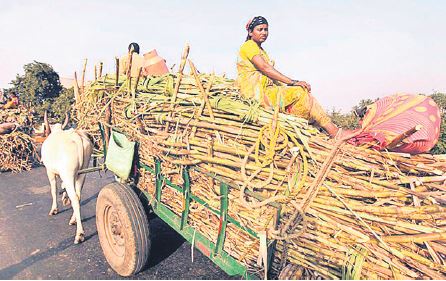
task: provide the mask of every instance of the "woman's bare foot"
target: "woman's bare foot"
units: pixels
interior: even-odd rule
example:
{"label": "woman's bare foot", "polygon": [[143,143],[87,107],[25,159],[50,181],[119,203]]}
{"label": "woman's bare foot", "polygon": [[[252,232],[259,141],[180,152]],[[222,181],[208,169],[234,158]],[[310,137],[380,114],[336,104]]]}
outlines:
{"label": "woman's bare foot", "polygon": [[331,137],[337,140],[344,139],[346,140],[354,136],[360,129],[354,129],[354,130],[338,128],[334,123],[329,123],[323,127],[324,129],[330,136]]}
{"label": "woman's bare foot", "polygon": [[336,134],[335,139],[338,140],[347,140],[353,137],[360,129],[353,129],[355,130],[345,129],[339,128],[338,132]]}

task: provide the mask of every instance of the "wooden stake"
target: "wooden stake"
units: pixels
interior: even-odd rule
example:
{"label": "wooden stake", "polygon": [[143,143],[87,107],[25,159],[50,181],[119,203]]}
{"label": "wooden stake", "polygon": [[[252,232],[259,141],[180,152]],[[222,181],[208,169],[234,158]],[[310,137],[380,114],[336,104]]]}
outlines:
{"label": "wooden stake", "polygon": [[[177,95],[179,91],[180,85],[183,75],[184,68],[186,63],[186,60],[189,54],[190,46],[186,44],[182,54],[181,60],[178,73],[177,76],[177,80],[175,86],[174,92],[172,96],[170,108],[169,117],[172,117],[172,113],[175,106],[175,103]],[[169,122],[166,122],[165,128],[165,132],[167,132],[169,127]]]}
{"label": "wooden stake", "polygon": [[140,118],[141,117],[136,117],[135,119],[136,123],[138,126],[139,130],[141,134],[146,135],[147,133],[147,131],[146,131],[143,123]]}
{"label": "wooden stake", "polygon": [[109,144],[109,140],[111,133],[111,129],[110,129],[112,117],[111,104],[111,103],[107,101],[108,104],[106,109],[105,112],[105,124],[106,122],[105,130],[104,135],[105,133],[105,144],[107,148]]}
{"label": "wooden stake", "polygon": [[[208,86],[206,90],[206,95],[208,95],[212,86],[212,85],[214,81],[214,74],[213,74],[210,79]],[[205,103],[204,100],[200,107],[196,115],[197,118],[201,117],[203,111],[204,109]],[[192,130],[191,134],[191,138],[194,138],[196,133],[197,127],[193,127]],[[218,133],[217,130],[216,133]]]}
{"label": "wooden stake", "polygon": [[130,94],[131,90],[131,85],[132,77],[130,76],[127,77],[128,81],[128,91]]}
{"label": "wooden stake", "polygon": [[128,59],[127,74],[128,84],[128,88],[129,94],[131,91],[131,86],[132,76],[131,74],[133,57],[133,53],[130,51],[128,54]]}
{"label": "wooden stake", "polygon": [[388,146],[387,148],[389,149],[393,149],[394,148],[402,141],[413,134],[422,129],[423,126],[421,125],[416,125],[416,126],[410,129],[396,137]]}
{"label": "wooden stake", "polygon": [[142,67],[140,67],[138,71],[138,75],[137,77],[134,91],[136,92],[138,87],[139,82],[142,72]]}
{"label": "wooden stake", "polygon": [[97,77],[102,77],[103,66],[103,62],[100,62],[99,67],[99,76]]}
{"label": "wooden stake", "polygon": [[278,117],[280,110],[280,104],[281,100],[280,97],[280,92],[278,92],[276,98],[276,105],[274,108],[274,112],[272,120],[271,140],[276,128],[278,121]]}
{"label": "wooden stake", "polygon": [[127,78],[131,78],[131,73],[132,63],[132,59],[133,57],[132,52],[129,52],[128,54],[128,58],[127,62],[128,60],[127,70],[126,72]]}
{"label": "wooden stake", "polygon": [[77,74],[78,73],[74,72],[74,92],[76,104],[79,102],[80,102],[79,86],[78,83]]}
{"label": "wooden stake", "polygon": [[190,47],[187,43],[183,51],[179,68],[177,79],[173,95],[171,101],[173,103],[175,103],[177,95],[179,91],[180,85],[183,75],[183,73],[187,58],[189,53]]}
{"label": "wooden stake", "polygon": [[196,83],[201,93],[209,112],[209,114],[212,120],[216,119],[214,117],[212,108],[207,94],[202,85],[196,69],[194,65],[191,60],[188,60],[190,66],[194,77],[195,77]]}
{"label": "wooden stake", "polygon": [[85,77],[86,68],[87,64],[87,58],[86,60],[85,58],[83,67],[82,76],[81,85],[82,93],[84,93]]}
{"label": "wooden stake", "polygon": [[119,58],[117,57],[115,57],[116,67],[116,74],[115,87],[118,88],[119,82]]}
{"label": "wooden stake", "polygon": [[[208,156],[210,157],[214,157],[214,138],[211,137],[211,136],[207,136],[209,137],[207,138],[209,142],[208,151]],[[213,178],[210,178],[210,189],[215,191],[215,183]],[[211,164],[209,165],[212,167],[215,165]],[[196,129],[196,127],[193,128]],[[215,194],[220,194],[218,193],[217,193]]]}
{"label": "wooden stake", "polygon": [[95,64],[94,69],[94,81],[98,80],[97,79],[97,67]]}
{"label": "wooden stake", "polygon": [[80,110],[79,106],[78,106],[81,101],[77,76],[77,74],[78,73],[74,72],[74,92],[75,100],[76,116],[79,121],[80,114]]}

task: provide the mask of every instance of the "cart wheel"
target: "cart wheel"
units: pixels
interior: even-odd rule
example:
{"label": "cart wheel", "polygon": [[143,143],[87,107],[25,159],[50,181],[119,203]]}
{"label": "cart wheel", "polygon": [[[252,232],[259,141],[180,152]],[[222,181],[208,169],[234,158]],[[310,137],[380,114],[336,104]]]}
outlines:
{"label": "cart wheel", "polygon": [[96,207],[96,223],[100,244],[107,261],[114,270],[121,276],[129,276],[138,273],[143,267],[147,261],[150,249],[149,227],[148,220],[143,207],[140,201],[133,190],[127,186],[116,182],[109,184],[102,188],[98,196]]}

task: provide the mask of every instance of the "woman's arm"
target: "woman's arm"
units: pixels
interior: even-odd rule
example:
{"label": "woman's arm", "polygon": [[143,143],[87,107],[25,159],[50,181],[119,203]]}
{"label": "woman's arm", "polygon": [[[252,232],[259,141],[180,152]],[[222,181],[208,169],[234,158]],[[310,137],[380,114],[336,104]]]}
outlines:
{"label": "woman's arm", "polygon": [[307,88],[308,91],[311,91],[311,86],[307,83],[303,81],[300,81],[294,80],[284,75],[278,71],[271,65],[266,62],[261,55],[256,55],[252,58],[252,62],[256,68],[269,78],[274,80],[279,81],[288,85],[299,86],[303,86],[301,87]]}
{"label": "woman's arm", "polygon": [[256,55],[252,58],[252,62],[256,68],[260,71],[265,75],[274,80],[276,80],[282,82],[286,84],[290,84],[294,81],[292,79],[284,75],[278,71],[271,65],[266,62],[261,55]]}

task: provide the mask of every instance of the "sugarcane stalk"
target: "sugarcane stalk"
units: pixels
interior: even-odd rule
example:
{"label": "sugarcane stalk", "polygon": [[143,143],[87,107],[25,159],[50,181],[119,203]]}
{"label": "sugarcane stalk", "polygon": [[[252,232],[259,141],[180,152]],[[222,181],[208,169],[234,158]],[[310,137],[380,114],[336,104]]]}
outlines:
{"label": "sugarcane stalk", "polygon": [[382,239],[387,242],[402,243],[419,243],[432,241],[436,241],[445,240],[446,238],[446,232],[441,232],[439,233],[426,233],[411,235],[404,235],[386,236],[382,236]]}

